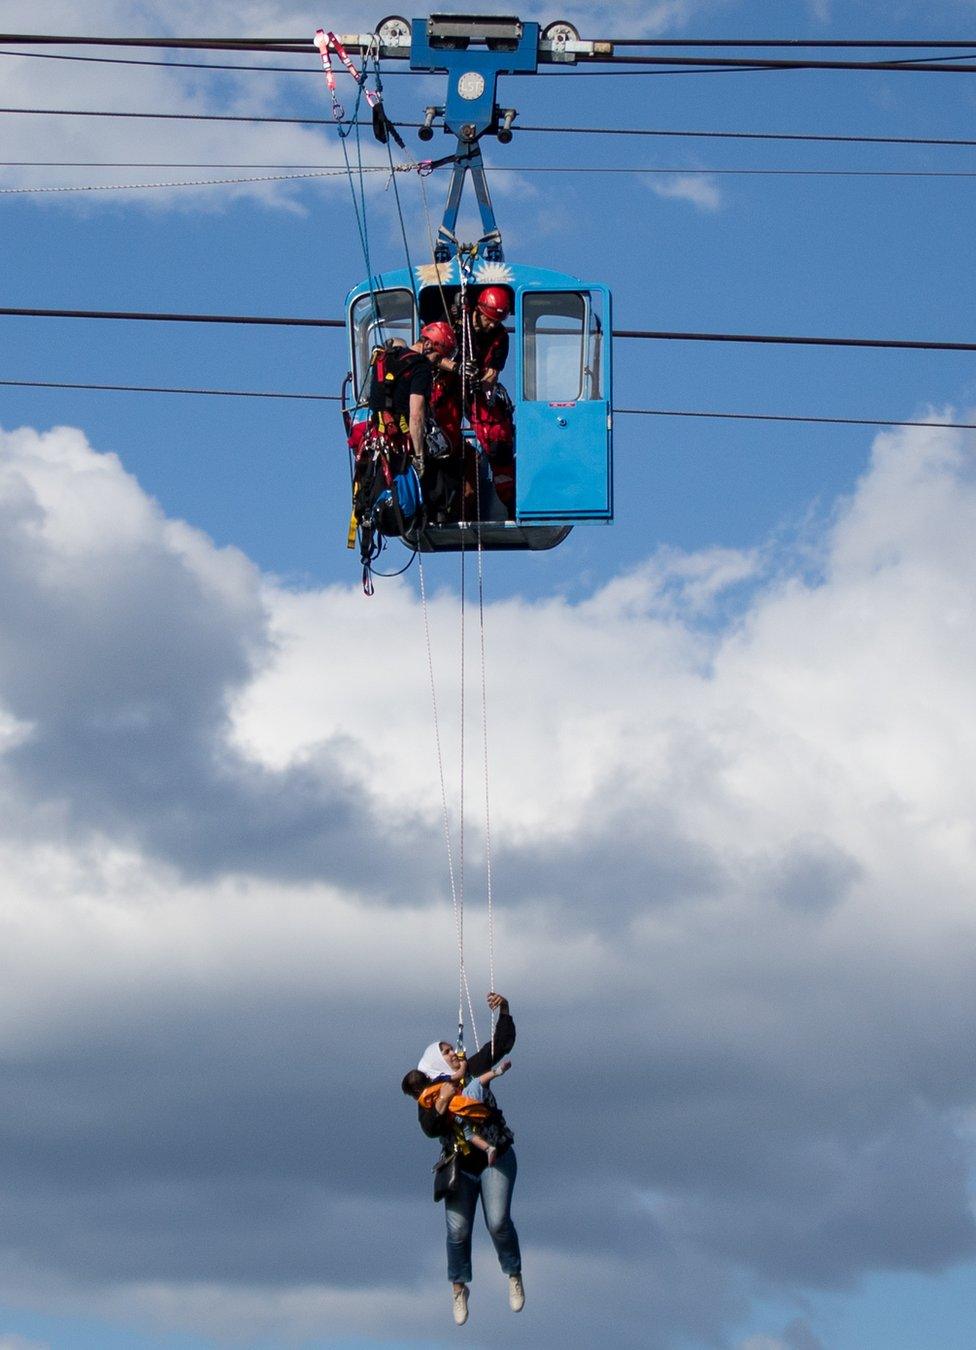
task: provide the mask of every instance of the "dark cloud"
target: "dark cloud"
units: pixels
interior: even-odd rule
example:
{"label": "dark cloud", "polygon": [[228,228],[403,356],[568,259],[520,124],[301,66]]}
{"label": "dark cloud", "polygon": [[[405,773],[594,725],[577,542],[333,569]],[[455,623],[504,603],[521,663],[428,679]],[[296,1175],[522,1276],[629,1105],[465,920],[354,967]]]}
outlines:
{"label": "dark cloud", "polygon": [[[39,841],[87,851],[77,866],[121,923],[117,930],[63,879],[10,883],[0,961],[0,1081],[0,1188],[5,1214],[0,1264],[81,1289],[204,1284],[277,1296],[302,1285],[406,1295],[442,1278],[442,1215],[429,1200],[432,1146],[397,1084],[428,1039],[453,1033],[451,919],[417,899],[442,890],[442,842],[409,811],[381,811],[348,743],[321,743],[296,767],[274,772],[232,749],[228,707],[272,653],[259,579],[242,560],[173,532],[119,473],[86,452],[61,477],[98,470],[120,502],[100,536],[79,541],[29,475],[0,494],[0,702],[25,728],[3,759],[7,849]],[[748,1310],[741,1288],[759,1285],[781,1299],[809,1289],[847,1288],[872,1270],[939,1271],[976,1253],[967,1189],[969,1153],[954,1124],[975,1098],[976,970],[966,908],[953,900],[953,871],[920,835],[921,873],[946,884],[945,909],[931,917],[891,906],[883,869],[777,798],[779,765],[751,780],[756,815],[716,787],[727,767],[704,726],[671,732],[653,772],[609,764],[582,795],[574,829],[550,815],[536,837],[496,839],[497,890],[519,1030],[515,1069],[498,1090],[516,1135],[521,1169],[514,1210],[525,1241],[532,1312],[512,1325],[485,1241],[479,1240],[476,1345],[583,1344],[670,1350],[679,1342],[719,1347]],[[99,871],[98,840],[140,851],[125,885]],[[795,1321],[781,1337],[792,1350],[817,1350],[817,1326]],[[235,900],[264,919],[238,932]],[[347,886],[345,901],[306,885],[311,880]],[[189,899],[185,878],[208,881]]]}
{"label": "dark cloud", "polygon": [[303,765],[276,772],[246,759],[230,745],[229,703],[272,652],[258,573],[232,552],[221,556],[206,540],[173,533],[114,464],[86,451],[81,462],[62,465],[59,492],[70,494],[77,480],[97,474],[119,504],[103,533],[79,546],[55,506],[27,475],[3,493],[0,538],[0,705],[30,729],[3,760],[9,792],[30,804],[37,834],[48,828],[78,836],[93,832],[151,852],[188,876],[205,877],[226,872],[351,882],[379,894],[432,886],[437,843],[418,819],[381,819],[361,778],[348,766],[355,758],[346,742],[322,745]]}
{"label": "dark cloud", "polygon": [[[0,1089],[10,1107],[0,1119],[0,1187],[5,1209],[5,1250],[22,1264],[83,1285],[145,1280],[195,1281],[271,1289],[324,1280],[338,1288],[368,1290],[377,1281],[410,1287],[440,1263],[442,1217],[428,1197],[434,1146],[422,1136],[397,1082],[440,1019],[437,997],[403,1007],[378,988],[371,999],[289,994],[279,985],[270,1004],[263,989],[216,998],[201,990],[128,997],[109,1012],[80,1016],[56,1050],[37,1051],[0,1065]],[[725,1320],[741,1316],[733,1272],[746,1271],[778,1287],[841,1287],[871,1269],[939,1269],[975,1250],[962,1147],[936,1113],[918,1109],[885,1116],[872,1088],[858,1114],[845,1109],[846,1089],[830,1097],[828,1061],[810,1067],[809,1092],[827,1098],[812,1115],[795,1083],[755,1069],[755,1056],[724,1064],[720,1051],[691,1059],[648,1018],[622,1036],[612,1003],[591,1002],[582,1010],[588,1029],[568,1039],[539,1007],[517,1008],[522,1034],[499,1096],[516,1133],[520,1165],[515,1210],[530,1256],[530,1277],[552,1290],[555,1269],[591,1269],[594,1304],[575,1295],[551,1319],[550,1335],[597,1326],[601,1298],[615,1308],[615,1344],[668,1348],[677,1332],[717,1343]],[[479,1289],[497,1278],[491,1253],[479,1237]],[[521,1328],[505,1344],[528,1344],[539,1332]]]}
{"label": "dark cloud", "polygon": [[908,1269],[936,1271],[976,1254],[976,1227],[965,1195],[966,1155],[958,1139],[944,1123],[923,1112],[906,1111],[881,1132],[859,1143],[838,1131],[822,1137],[795,1136],[790,1150],[794,1179],[770,1178],[770,1183],[725,1199],[710,1189],[706,1199],[678,1201],[670,1213],[676,1229],[699,1247],[728,1262],[746,1262],[750,1269],[781,1285],[840,1287],[857,1271]]}
{"label": "dark cloud", "polygon": [[720,862],[707,847],[688,837],[667,809],[633,803],[604,812],[595,807],[592,817],[568,838],[547,837],[516,847],[502,845],[494,849],[500,886],[515,904],[544,900],[562,905],[569,926],[598,924],[601,928],[618,929],[652,908],[680,905],[682,901],[716,894],[723,874]]}
{"label": "dark cloud", "polygon": [[804,834],[794,840],[781,859],[771,867],[768,882],[770,891],[786,906],[811,915],[826,914],[843,902],[851,888],[864,872],[860,864],[828,838],[814,834]]}
{"label": "dark cloud", "polygon": [[503,838],[494,844],[494,859],[502,890],[515,904],[543,899],[558,905],[570,926],[597,924],[602,929],[616,930],[653,910],[720,894],[727,879],[727,868],[708,842],[691,835],[680,814],[684,785],[677,781],[700,756],[683,736],[673,753],[679,764],[661,765],[662,777],[650,790],[633,772],[617,767],[593,787],[584,818],[566,833],[541,832],[537,838],[512,844]]}

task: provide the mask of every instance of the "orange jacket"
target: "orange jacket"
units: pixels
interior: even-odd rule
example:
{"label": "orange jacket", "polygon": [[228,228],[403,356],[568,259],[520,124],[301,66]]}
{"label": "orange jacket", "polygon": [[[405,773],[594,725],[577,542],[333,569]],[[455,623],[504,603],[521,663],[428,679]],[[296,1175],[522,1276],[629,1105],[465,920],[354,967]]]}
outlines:
{"label": "orange jacket", "polygon": [[[451,1114],[472,1121],[485,1121],[489,1115],[489,1109],[486,1105],[460,1093],[455,1093],[449,1101],[447,1109]],[[444,1083],[433,1083],[422,1090],[417,1100],[421,1107],[430,1108],[434,1107]]]}

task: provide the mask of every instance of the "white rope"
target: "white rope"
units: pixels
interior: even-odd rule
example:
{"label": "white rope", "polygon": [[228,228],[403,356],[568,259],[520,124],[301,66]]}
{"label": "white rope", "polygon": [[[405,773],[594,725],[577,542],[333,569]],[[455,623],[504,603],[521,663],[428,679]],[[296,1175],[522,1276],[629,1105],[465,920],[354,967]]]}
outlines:
{"label": "white rope", "polygon": [[[482,529],[481,466],[479,458],[475,484],[477,558],[480,655],[482,740],[484,783],[485,857],[488,944],[489,990],[495,991],[494,948],[494,924],[492,878],[490,792],[485,623],[484,598],[484,555]],[[491,1009],[491,1054],[494,1061],[494,1046],[497,1021],[497,1009]],[[464,315],[464,331],[468,336],[468,314],[465,306],[462,311]],[[473,352],[473,334],[469,334],[470,344]]]}
{"label": "white rope", "polygon": [[[489,755],[484,595],[483,552],[480,516],[480,472],[477,493],[479,522],[477,528],[479,619],[481,677],[482,743],[484,775],[485,862],[488,940],[489,990],[496,990],[494,960],[494,926],[492,872]],[[491,1050],[493,1061],[497,1010],[491,1009]]]}
{"label": "white rope", "polygon": [[[489,988],[495,990],[494,947],[494,925],[491,846],[490,780],[488,743],[486,651],[484,602],[484,556],[482,526],[480,450],[475,471],[475,528],[477,551],[481,692],[482,746],[484,781],[485,845],[485,863],[488,942]],[[461,353],[461,385],[462,411],[471,426],[468,404],[467,371],[474,354],[474,341],[466,293],[468,274],[458,249],[462,346]],[[494,1008],[491,1013],[491,1051],[493,1059],[497,1012]],[[464,537],[462,531],[462,616],[464,603]],[[462,458],[462,503],[464,490],[464,462]]]}
{"label": "white rope", "polygon": [[464,1003],[466,999],[471,1021],[472,1034],[477,1038],[473,1007],[465,967],[463,921],[463,891],[459,896],[455,874],[444,766],[434,672],[428,607],[422,554],[418,553],[417,558],[424,624],[429,682],[431,694],[435,745],[441,796],[443,823],[453,912],[458,948],[458,1021],[460,1026],[464,1020]]}
{"label": "white rope", "polygon": [[[459,862],[456,894],[452,875],[452,893],[454,897],[459,956],[459,982],[467,1003],[471,1029],[475,1042],[479,1041],[473,1005],[467,980],[464,949],[465,823],[465,629],[466,605],[464,531],[461,535],[460,579],[460,685],[459,706],[460,728],[459,767]],[[435,247],[428,199],[423,177],[420,181],[431,258],[437,268],[437,281],[446,320],[450,323],[450,313],[435,257]],[[448,818],[442,766],[441,778],[446,828]],[[462,1002],[459,991],[459,1029],[463,1021]],[[462,436],[462,475],[461,488],[463,505],[463,440]],[[462,369],[462,414],[464,394],[464,374]],[[466,277],[461,272],[462,296]],[[423,572],[421,563],[421,588],[423,593]],[[439,765],[443,763],[438,743]],[[430,656],[430,642],[428,629],[428,656]],[[431,667],[431,686],[433,694],[433,673]],[[425,625],[428,619],[425,606]]]}
{"label": "white rope", "polygon": [[[0,195],[47,194],[110,191],[123,191],[228,185],[239,185],[274,182],[295,181],[347,175],[345,168],[298,173],[196,180],[163,181],[144,183],[70,185],[39,187],[0,187]],[[391,165],[378,166],[362,166],[362,172],[391,175]],[[417,168],[417,164],[393,164],[392,172],[407,172]]]}
{"label": "white rope", "polygon": [[[457,253],[461,326],[460,374],[462,428],[460,565],[459,756],[459,841],[457,878],[454,870],[432,656],[428,610],[422,556],[418,554],[420,586],[423,607],[427,653],[450,880],[458,946],[459,988],[459,1029],[463,1023],[464,1003],[466,999],[473,1037],[478,1042],[474,1011],[467,979],[464,944],[465,840],[466,786],[465,782],[466,674],[466,558],[464,520],[466,441],[463,434],[463,421],[471,422],[468,407],[468,369],[473,353],[473,337],[467,303],[468,272],[459,246]],[[485,852],[488,940],[489,990],[495,988],[489,756],[488,746],[487,685],[484,603],[484,568],[481,505],[480,461],[475,468],[475,529],[477,545],[482,739],[484,778]],[[421,189],[432,262],[435,248],[427,194],[421,178]],[[491,1047],[493,1056],[498,1012],[491,1010]],[[446,319],[449,313],[438,266],[436,274]]]}
{"label": "white rope", "polygon": [[[481,469],[480,458],[476,463],[475,486],[475,527],[477,558],[481,689],[482,745],[484,779],[485,845],[486,888],[488,929],[489,990],[495,990],[494,957],[494,932],[492,886],[489,773],[487,718],[487,694],[484,604],[484,556],[482,526]],[[462,407],[467,409],[467,387],[466,370],[469,358],[473,358],[474,340],[466,299],[466,275],[458,254],[459,273],[461,277],[462,352]],[[497,1012],[493,1009],[491,1013],[491,1053],[494,1060],[494,1046]]]}
{"label": "white rope", "polygon": [[[464,971],[463,930],[464,926],[466,790],[465,778],[466,720],[466,557],[464,534],[462,530],[460,557],[460,639],[459,744],[459,886],[460,936],[459,963]],[[465,974],[465,991],[467,995],[471,1029],[476,1046],[479,1041],[473,1008]]]}

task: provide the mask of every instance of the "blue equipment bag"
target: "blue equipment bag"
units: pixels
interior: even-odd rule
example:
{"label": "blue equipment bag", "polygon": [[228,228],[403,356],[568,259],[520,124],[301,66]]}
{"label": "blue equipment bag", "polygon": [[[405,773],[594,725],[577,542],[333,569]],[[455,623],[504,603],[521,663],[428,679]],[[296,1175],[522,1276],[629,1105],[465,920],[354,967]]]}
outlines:
{"label": "blue equipment bag", "polygon": [[373,509],[373,520],[380,533],[388,537],[400,537],[413,523],[423,507],[423,496],[419,478],[413,466],[409,466],[405,471],[394,478],[392,487],[384,489],[376,498]]}

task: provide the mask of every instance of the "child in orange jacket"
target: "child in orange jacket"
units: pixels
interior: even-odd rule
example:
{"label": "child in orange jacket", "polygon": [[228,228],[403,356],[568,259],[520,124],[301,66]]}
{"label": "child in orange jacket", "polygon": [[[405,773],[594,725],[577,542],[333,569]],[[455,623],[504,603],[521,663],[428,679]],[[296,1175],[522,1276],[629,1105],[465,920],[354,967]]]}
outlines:
{"label": "child in orange jacket", "polygon": [[485,1152],[488,1166],[493,1166],[497,1150],[477,1132],[476,1123],[486,1119],[490,1112],[483,1099],[485,1086],[494,1079],[501,1076],[511,1068],[511,1060],[505,1061],[464,1085],[464,1092],[458,1091],[466,1072],[464,1062],[453,1074],[436,1079],[420,1092],[417,1101],[423,1107],[435,1107],[440,1115],[446,1111],[455,1117],[467,1142]]}

